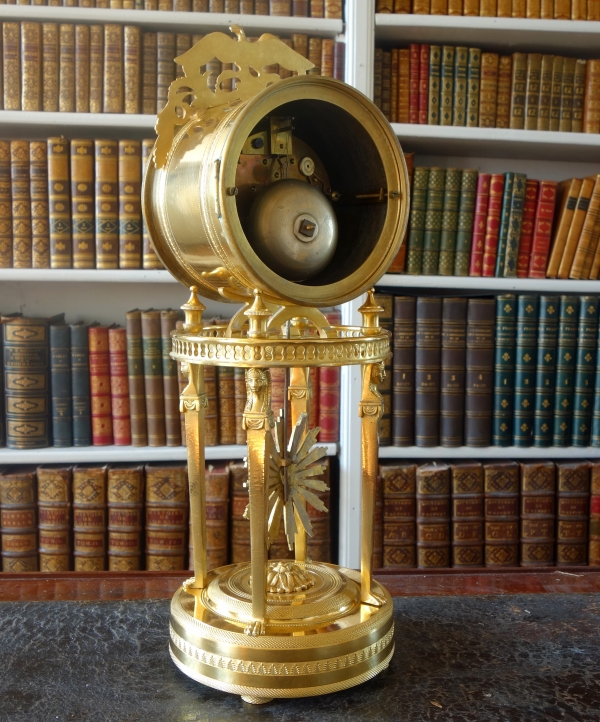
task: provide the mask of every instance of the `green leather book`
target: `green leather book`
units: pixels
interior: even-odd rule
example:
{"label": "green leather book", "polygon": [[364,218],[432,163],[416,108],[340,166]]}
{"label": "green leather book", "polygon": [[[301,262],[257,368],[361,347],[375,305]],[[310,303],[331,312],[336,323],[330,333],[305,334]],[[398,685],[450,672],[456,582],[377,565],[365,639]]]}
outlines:
{"label": "green leather book", "polygon": [[561,296],[559,316],[558,343],[556,377],[556,384],[554,397],[553,446],[564,447],[569,446],[571,442],[572,408],[576,359],[579,310],[579,296]]}
{"label": "green leather book", "polygon": [[580,306],[573,405],[572,446],[581,447],[589,446],[591,435],[592,409],[594,398],[594,392],[598,328],[598,296],[581,296]]}
{"label": "green leather book", "polygon": [[454,67],[452,126],[466,126],[467,96],[467,73],[468,57],[469,51],[467,47],[460,46],[455,48]]}
{"label": "green leather book", "polygon": [[50,362],[51,419],[52,438],[54,447],[69,447],[73,445],[72,397],[71,388],[71,350],[70,327],[63,322],[49,326]]}
{"label": "green leather book", "polygon": [[441,57],[441,46],[431,45],[429,57],[429,79],[428,102],[428,125],[438,125],[440,116],[440,79]]}
{"label": "green leather book", "polygon": [[535,404],[534,427],[534,447],[550,447],[552,443],[552,425],[554,398],[558,333],[558,326],[560,301],[558,296],[540,296],[538,336]]}
{"label": "green leather book", "polygon": [[442,221],[442,228],[440,242],[440,249],[438,274],[448,276],[453,276],[457,233],[462,170],[450,167],[446,172]]}
{"label": "green leather book", "polygon": [[481,66],[481,50],[478,48],[469,48],[467,70],[467,110],[466,125],[469,127],[478,127],[479,117],[480,72]]}
{"label": "green leather book", "polygon": [[407,248],[407,274],[416,275],[421,274],[422,268],[424,235],[425,231],[425,219],[427,203],[427,192],[429,180],[430,169],[425,167],[415,167],[413,177],[413,185],[411,195],[411,202]]}
{"label": "green leather book", "polygon": [[427,196],[427,204],[425,216],[425,229],[423,245],[423,252],[422,275],[434,275],[438,274],[440,244],[441,238],[443,202],[446,170],[441,168],[434,167],[430,169]]}
{"label": "green leather book", "polygon": [[454,276],[467,276],[469,272],[475,206],[478,172],[475,168],[462,171],[457,230],[454,272]]}
{"label": "green leather book", "polygon": [[522,222],[527,176],[523,174],[516,173],[514,179],[508,228],[508,233],[506,243],[506,251],[502,276],[509,278],[516,278],[517,274],[517,266],[522,226]]}
{"label": "green leather book", "polygon": [[516,341],[516,328],[517,306],[516,297],[512,294],[496,296],[495,357],[492,438],[492,446],[508,446],[512,445],[513,431],[514,391]]}
{"label": "green leather book", "polygon": [[523,447],[532,446],[535,400],[536,362],[539,304],[539,296],[527,294],[518,296],[517,307],[515,380],[513,445]]}
{"label": "green leather book", "polygon": [[599,333],[596,354],[596,364],[595,389],[593,405],[592,422],[591,439],[590,444],[594,447],[600,447],[600,365],[598,362],[600,359],[600,335]]}
{"label": "green leather book", "polygon": [[443,46],[442,51],[441,76],[440,111],[440,125],[447,126],[452,126],[453,110],[454,80],[454,70],[455,46]]}
{"label": "green leather book", "polygon": [[507,172],[505,176],[504,193],[503,198],[496,260],[495,276],[500,278],[504,265],[504,261],[506,250],[506,242],[508,234],[508,229],[510,217],[510,211],[513,185],[515,173]]}

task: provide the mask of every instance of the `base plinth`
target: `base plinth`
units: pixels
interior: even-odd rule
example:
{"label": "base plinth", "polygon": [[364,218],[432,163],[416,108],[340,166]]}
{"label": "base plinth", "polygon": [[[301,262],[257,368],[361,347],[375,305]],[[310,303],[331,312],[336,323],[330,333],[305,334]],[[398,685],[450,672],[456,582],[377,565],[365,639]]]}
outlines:
{"label": "base plinth", "polygon": [[251,620],[250,592],[251,588],[250,570],[247,564],[229,565],[210,572],[208,586],[203,590],[179,588],[172,599],[170,620],[170,650],[174,663],[189,677],[208,686],[242,696],[248,702],[259,704],[274,698],[314,696],[342,690],[371,679],[388,666],[394,650],[393,602],[387,590],[374,581],[372,591],[385,602],[379,607],[360,604],[360,576],[358,572],[328,564],[307,563],[299,565],[314,583],[307,590],[284,594],[268,593],[267,598],[267,617],[262,636],[249,636],[243,631]]}

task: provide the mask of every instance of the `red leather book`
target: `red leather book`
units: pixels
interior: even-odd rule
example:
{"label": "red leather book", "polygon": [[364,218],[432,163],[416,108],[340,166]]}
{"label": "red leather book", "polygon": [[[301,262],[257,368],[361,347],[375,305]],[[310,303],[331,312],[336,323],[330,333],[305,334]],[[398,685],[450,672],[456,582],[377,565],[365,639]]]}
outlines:
{"label": "red leather book", "polygon": [[522,220],[522,226],[517,265],[517,277],[524,278],[528,277],[528,272],[533,240],[535,225],[535,219],[537,207],[537,200],[540,182],[533,179],[527,179],[526,184],[525,197]]}
{"label": "red leather book", "polygon": [[481,275],[487,277],[494,277],[498,244],[503,195],[504,191],[505,178],[505,174],[492,174],[490,182],[489,199],[488,203],[486,225],[482,271]]}
{"label": "red leather book", "polygon": [[127,340],[125,328],[117,327],[108,329],[109,343],[109,353],[112,421],[114,442],[115,445],[131,445],[131,437],[129,386],[127,356]]}
{"label": "red leather book", "polygon": [[428,124],[429,90],[429,54],[430,46],[423,44],[420,48],[419,81],[418,108],[418,120],[419,124]]}
{"label": "red leather book", "polygon": [[409,123],[416,124],[419,122],[419,115],[418,111],[419,105],[419,85],[420,63],[420,45],[416,44],[410,44],[409,76]]}
{"label": "red leather book", "polygon": [[113,441],[111,399],[108,327],[96,325],[91,325],[88,330],[91,404],[92,428],[92,437],[93,445],[111,445]]}
{"label": "red leather book", "polygon": [[484,250],[487,216],[491,176],[490,174],[479,174],[478,180],[473,227],[473,232],[469,276],[482,276]]}
{"label": "red leather book", "polygon": [[590,505],[589,536],[588,563],[591,566],[600,566],[600,463],[596,462],[591,464],[590,487]]}
{"label": "red leather book", "polygon": [[[318,438],[320,442],[337,442],[339,438],[340,406],[340,367],[320,367],[319,372],[319,398],[318,425],[321,429]],[[331,324],[339,324],[341,320],[341,313],[336,309],[323,313]]]}
{"label": "red leather book", "polygon": [[558,183],[554,181],[542,180],[540,183],[534,225],[533,239],[528,271],[528,278],[545,278],[551,240],[552,228],[556,202]]}

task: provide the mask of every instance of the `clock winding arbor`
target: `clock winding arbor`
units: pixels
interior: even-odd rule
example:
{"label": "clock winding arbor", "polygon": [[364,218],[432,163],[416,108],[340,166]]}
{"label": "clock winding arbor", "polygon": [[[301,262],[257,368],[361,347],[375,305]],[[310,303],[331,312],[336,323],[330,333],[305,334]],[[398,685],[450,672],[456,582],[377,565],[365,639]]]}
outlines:
{"label": "clock winding arbor", "polygon": [[[177,60],[186,74],[171,85],[168,102],[157,118],[157,141],[144,183],[144,214],[156,251],[169,271],[191,289],[183,328],[173,334],[173,357],[181,363],[189,381],[180,398],[185,418],[195,575],[175,593],[171,607],[171,655],[176,665],[191,678],[258,704],[276,697],[310,696],[340,690],[370,679],[388,666],[393,650],[393,606],[389,593],[372,578],[374,494],[378,459],[378,423],[384,407],[378,389],[390,351],[390,333],[379,327],[380,312],[370,288],[383,275],[399,249],[407,222],[408,180],[402,151],[387,121],[369,100],[344,83],[310,74],[311,63],[270,34],[250,43],[239,26],[232,27],[235,38],[217,32],[207,36]],[[362,365],[362,507],[360,572],[310,560],[306,553],[306,535],[313,533],[306,504],[326,512],[316,492],[327,489],[319,477],[325,450],[315,444],[318,429],[309,429],[310,367]],[[245,371],[247,400],[243,417],[247,446],[251,562],[208,570],[206,552],[204,421],[207,400],[203,381],[205,365],[242,367]],[[361,308],[361,326],[332,326],[318,308],[342,303],[367,291],[367,300]],[[227,325],[204,325],[199,295],[243,304]],[[270,368],[286,368],[287,404],[279,419],[272,415]],[[282,523],[295,560],[268,561],[268,550]],[[204,66],[215,57],[228,65],[211,89]],[[275,63],[297,75],[282,81],[272,70]]]}

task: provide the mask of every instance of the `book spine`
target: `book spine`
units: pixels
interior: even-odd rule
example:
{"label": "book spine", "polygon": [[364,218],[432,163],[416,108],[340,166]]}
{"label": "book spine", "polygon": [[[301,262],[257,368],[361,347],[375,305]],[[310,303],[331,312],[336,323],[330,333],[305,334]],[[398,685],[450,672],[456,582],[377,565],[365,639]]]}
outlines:
{"label": "book spine", "polygon": [[440,121],[440,92],[441,70],[441,47],[436,45],[431,45],[429,53],[429,77],[428,100],[428,116],[427,123],[430,125],[438,125]]}
{"label": "book spine", "polygon": [[495,300],[491,298],[469,298],[467,309],[465,408],[465,445],[480,447],[490,445],[492,432],[492,412],[494,363]]}
{"label": "book spine", "polygon": [[577,59],[574,73],[573,96],[572,125],[571,132],[583,132],[584,111],[585,103],[586,77],[587,63],[590,62],[583,59]]}
{"label": "book spine", "polygon": [[514,53],[512,56],[512,74],[510,112],[510,123],[509,127],[512,129],[524,129],[524,124],[525,96],[526,90],[527,60],[527,55],[522,53]]}
{"label": "book spine", "polygon": [[596,448],[600,446],[600,364],[598,364],[598,358],[600,358],[600,333],[596,350],[596,360],[597,358],[594,392],[594,396],[592,412],[591,434],[590,443],[591,446]]}
{"label": "book spine", "polygon": [[157,111],[157,33],[153,32],[144,32],[142,39],[142,104],[141,113],[146,114],[155,115]]}
{"label": "book spine", "polygon": [[97,269],[118,269],[118,243],[119,239],[118,230],[118,142],[113,140],[95,140],[95,245],[96,265]]}
{"label": "book spine", "polygon": [[[382,398],[383,404],[383,412],[379,422],[379,444],[382,446],[390,446],[392,442],[392,358],[390,357],[384,363],[385,374],[382,380],[378,385],[378,390]],[[374,293],[375,302],[382,310],[379,316],[379,326],[390,333],[390,338],[392,337],[394,326],[393,296],[389,294],[384,294]]]}
{"label": "book spine", "polygon": [[205,444],[208,446],[214,446],[219,444],[219,415],[217,378],[216,367],[208,366],[204,366],[204,372],[205,392],[207,396],[207,400],[208,404],[205,411]]}
{"label": "book spine", "polygon": [[[600,134],[600,59],[587,60],[586,82],[584,102],[583,132]],[[600,1],[597,5],[600,11]]]}
{"label": "book spine", "polygon": [[420,66],[420,46],[417,44],[410,44],[409,71],[409,122],[416,125],[419,121],[419,88]]}
{"label": "book spine", "polygon": [[142,51],[141,46],[142,37],[141,28],[134,26],[125,26],[123,33],[124,41],[123,60],[124,76],[124,112],[127,114],[139,114],[141,106],[141,90],[140,86],[141,76],[141,55]]}
{"label": "book spine", "polygon": [[446,126],[452,125],[454,86],[454,73],[455,51],[454,46],[443,46],[442,51],[440,97],[439,124]]}
{"label": "book spine", "polygon": [[494,365],[494,387],[492,429],[492,442],[494,446],[504,447],[512,445],[513,430],[516,336],[516,300],[514,294],[496,296],[495,360]]}
{"label": "book spine", "polygon": [[57,468],[49,467],[37,467],[38,503],[39,555],[39,569],[43,572],[65,572],[72,570],[71,555],[71,498],[72,472],[70,467]]}
{"label": "book spine", "polygon": [[73,445],[79,447],[92,445],[91,420],[90,381],[88,327],[83,324],[76,324],[70,326],[71,382],[71,394],[72,404],[71,413],[73,421]]}
{"label": "book spine", "polygon": [[116,24],[104,24],[104,81],[103,104],[103,113],[123,113],[124,107],[124,90],[123,85],[124,81],[123,68],[123,26]]}
{"label": "book spine", "polygon": [[581,233],[590,204],[591,198],[595,184],[596,177],[587,177],[582,181],[576,206],[573,212],[572,220],[567,234],[563,253],[558,270],[558,278],[568,278],[572,267],[573,260],[575,256]]}
{"label": "book spine", "polygon": [[540,183],[536,180],[530,179],[526,180],[525,196],[523,208],[522,225],[521,234],[517,259],[517,277],[525,279],[528,275],[529,265],[532,251],[538,195]]}
{"label": "book spine", "polygon": [[[218,367],[217,372],[218,395],[219,401],[219,444],[235,444],[235,391],[234,372],[232,367]],[[281,391],[284,392],[283,383]],[[281,403],[285,403],[283,397]]]}
{"label": "book spine", "polygon": [[[166,442],[167,446],[180,446],[182,442],[179,406],[179,386],[177,376],[177,362],[171,358],[172,344],[171,333],[175,330],[179,312],[167,310],[160,312],[163,382],[165,405],[165,420]],[[234,441],[221,443],[236,443]]]}
{"label": "book spine", "polygon": [[423,568],[450,567],[450,467],[445,464],[427,464],[417,468],[416,479],[416,518],[417,540],[417,568]]}
{"label": "book spine", "polygon": [[142,338],[141,311],[135,310],[127,313],[126,318],[127,353],[131,428],[133,446],[146,446],[148,442],[146,408],[146,400],[144,376],[144,362]]}
{"label": "book spine", "polygon": [[550,117],[553,81],[553,70],[554,56],[550,55],[542,55],[541,60],[540,83],[540,88],[537,123],[537,130],[548,131],[550,124]]}
{"label": "book spine", "polygon": [[415,366],[415,446],[426,447],[437,446],[439,442],[439,431],[441,352],[442,304],[440,298],[432,297],[419,297],[416,306],[416,341]]}
{"label": "book spine", "polygon": [[557,193],[557,207],[552,236],[551,249],[546,274],[548,278],[556,278],[559,272],[571,224],[578,200],[583,180],[576,178],[559,183]]}
{"label": "book spine", "polygon": [[470,462],[463,462],[452,466],[452,566],[456,568],[482,567],[484,563],[484,483],[483,468],[480,463]]}
{"label": "book spine", "polygon": [[442,312],[441,347],[440,445],[446,447],[463,446],[465,384],[466,348],[467,298],[444,298]]}
{"label": "book spine", "polygon": [[321,429],[319,436],[319,441],[324,443],[331,442],[337,442],[339,439],[339,427],[340,417],[339,413],[340,393],[340,370],[336,367],[321,367],[319,370],[319,420],[318,424]]}
{"label": "book spine", "polygon": [[423,251],[428,189],[430,172],[430,168],[416,167],[414,172],[410,213],[409,232],[407,242],[408,249],[407,254],[407,273],[413,275],[421,274],[423,261]]}
{"label": "book spine", "polygon": [[429,91],[429,62],[430,46],[423,44],[419,46],[419,80],[418,103],[418,120],[419,124],[427,124],[428,119]]}
{"label": "book spine", "polygon": [[3,110],[21,110],[21,64],[20,41],[20,23],[4,22],[3,27],[2,47],[3,55],[3,70],[2,74],[3,82]]}
{"label": "book spine", "polygon": [[63,323],[49,326],[50,357],[51,405],[53,447],[69,447],[73,445],[71,379],[71,368],[70,327]]}
{"label": "book spine", "polygon": [[75,112],[75,26],[72,24],[61,24],[59,31],[59,112]]}
{"label": "book spine", "polygon": [[483,263],[485,237],[489,199],[490,190],[491,174],[481,173],[478,176],[473,227],[469,271],[469,276],[481,276]]}
{"label": "book spine", "polygon": [[573,259],[569,273],[569,278],[574,279],[589,279],[598,244],[598,236],[596,233],[596,226],[599,221],[600,215],[600,174],[596,176],[589,204],[581,230]]}
{"label": "book spine", "polygon": [[162,345],[160,329],[160,312],[152,310],[141,312],[142,347],[143,351],[144,385],[145,389],[148,436],[148,446],[164,446],[166,442],[164,390],[163,385],[162,352]]}
{"label": "book spine", "polygon": [[103,111],[104,88],[104,29],[102,25],[90,25],[90,69],[89,92],[89,113],[99,113]]}
{"label": "book spine", "polygon": [[108,331],[110,377],[112,422],[114,442],[115,445],[131,445],[130,411],[127,357],[126,329],[118,327],[114,328],[110,327]]}
{"label": "book spine", "polygon": [[[382,51],[382,78],[381,101],[381,109],[387,120],[391,122],[391,52]],[[317,59],[311,57],[311,45],[315,39],[309,38],[309,59],[313,62]],[[314,65],[318,65],[320,75],[322,74],[321,57],[319,55],[319,61]],[[318,39],[321,43],[321,53],[322,51],[322,40]]]}
{"label": "book spine", "polygon": [[517,266],[520,240],[521,236],[523,212],[525,198],[526,182],[526,176],[523,174],[515,173],[510,204],[510,212],[506,242],[506,251],[504,259],[503,272],[498,275],[508,278],[515,278],[517,275]]}
{"label": "book spine", "polygon": [[600,463],[596,462],[591,464],[590,477],[590,506],[589,529],[588,564],[591,566],[600,566]]}
{"label": "book spine", "polygon": [[[156,253],[153,246],[144,216],[142,215],[142,264],[144,269],[162,269],[163,265]],[[150,139],[146,139],[142,141],[142,178],[144,177],[145,171],[150,160],[154,146],[154,140]]]}
{"label": "book spine", "polygon": [[469,48],[467,72],[467,108],[466,125],[469,127],[478,127],[479,123],[479,107],[480,87],[481,65],[481,51],[477,48]]}
{"label": "book spine", "polygon": [[119,185],[119,267],[127,269],[141,269],[142,238],[141,215],[141,141],[119,141],[119,158],[118,163]]}
{"label": "book spine", "polygon": [[512,70],[512,60],[511,56],[500,56],[498,70],[498,82],[496,116],[495,128],[509,128],[510,124],[510,104],[511,92]]}
{"label": "book spine", "polygon": [[417,465],[413,463],[380,466],[380,475],[382,479],[383,493],[383,568],[414,568],[416,564],[416,477]]}
{"label": "book spine", "polygon": [[504,192],[505,178],[504,174],[492,174],[490,178],[489,189],[489,197],[485,233],[485,242],[483,256],[483,266],[481,275],[485,277],[493,277],[495,273],[496,262],[498,251],[498,245]]}
{"label": "book spine", "polygon": [[95,264],[94,213],[94,140],[71,140],[70,148],[71,206],[72,228],[73,268],[94,268]]}
{"label": "book spine", "polygon": [[581,296],[580,302],[576,362],[573,404],[573,416],[571,445],[577,447],[586,447],[590,444],[595,377],[596,373],[598,326],[598,296]]}
{"label": "book spine", "polygon": [[564,58],[560,56],[554,56],[552,67],[552,88],[550,106],[550,112],[549,131],[558,131],[560,124],[561,98],[562,92],[562,79],[564,63]]}
{"label": "book spine", "polygon": [[30,188],[31,210],[32,246],[32,268],[50,268],[49,223],[48,184],[47,141],[30,141],[29,147],[30,153]]}
{"label": "book spine", "polygon": [[542,55],[537,53],[528,53],[527,58],[526,81],[524,120],[524,128],[527,130],[536,130],[538,123],[538,109],[540,97],[540,85],[541,73]]}
{"label": "book spine", "polygon": [[11,178],[10,141],[0,141],[0,268],[12,268],[12,209]]}
{"label": "book spine", "polygon": [[485,567],[498,567],[517,566],[519,559],[519,467],[515,461],[490,463],[484,465],[484,497],[485,519]]}
{"label": "book spine", "polygon": [[526,18],[541,18],[541,0],[527,0],[526,7]]}
{"label": "book spine", "polygon": [[188,522],[188,482],[185,464],[164,465],[158,464],[149,464],[145,466],[146,490],[145,517],[146,571],[164,571],[181,570],[185,569],[186,541]]}
{"label": "book spine", "polygon": [[575,76],[576,62],[575,58],[564,57],[561,90],[560,118],[558,130],[562,132],[572,132],[573,97],[573,92]]}
{"label": "book spine", "polygon": [[[234,375],[235,412],[235,429],[236,439],[234,443],[244,445],[247,443],[247,435],[243,425],[243,418],[244,410],[247,399],[245,376],[245,370],[241,368],[234,368]],[[315,400],[315,389],[311,388],[313,396],[310,402],[309,417]],[[309,423],[310,428],[314,427]]]}
{"label": "book spine", "polygon": [[557,462],[556,537],[556,565],[560,567],[575,565],[577,566],[586,565],[588,561],[588,533],[590,494],[590,462],[575,461],[577,462]]}
{"label": "book spine", "polygon": [[600,20],[600,2],[597,0],[588,0],[587,7],[587,20]]}
{"label": "book spine", "polygon": [[531,446],[533,441],[533,422],[534,416],[538,322],[539,314],[539,297],[531,295],[519,295],[517,303],[516,349],[514,413],[513,445],[524,447]]}
{"label": "book spine", "polygon": [[499,57],[497,53],[487,53],[483,52],[481,56],[481,77],[479,107],[479,127],[487,128],[491,128],[495,127],[496,121],[496,110],[498,79],[498,71]]}
{"label": "book spine", "polygon": [[42,28],[41,24],[36,22],[21,22],[21,63],[22,85],[21,109],[25,111],[38,111],[42,109],[41,98],[41,80]]}
{"label": "book spine", "polygon": [[416,306],[416,298],[408,296],[394,296],[393,367],[393,446],[412,446],[414,441],[415,383]]}
{"label": "book spine", "polygon": [[231,537],[231,552],[230,563],[250,562],[250,525],[244,514],[249,501],[248,491],[246,486],[248,478],[247,468],[244,462],[234,462],[230,467],[230,496],[231,500],[230,515]]}
{"label": "book spine", "polygon": [[496,277],[502,276],[503,269],[505,264],[507,239],[508,235],[512,194],[513,192],[515,174],[511,172],[504,173],[505,178],[502,202],[502,208],[500,216],[500,223],[494,273]]}
{"label": "book spine", "polygon": [[[211,568],[222,566],[227,563],[228,518],[230,474],[228,466],[216,466],[209,469],[205,475],[206,482],[207,554],[208,562]],[[250,548],[249,529],[247,533],[248,545],[248,553]],[[241,519],[245,526],[249,526],[247,520]],[[246,505],[248,497],[246,491]],[[190,552],[194,551],[190,546]]]}
{"label": "book spine", "polygon": [[74,466],[72,478],[73,486],[73,537],[74,571],[106,571],[106,542],[107,528],[106,507],[107,485],[107,467],[102,465],[86,467]]}
{"label": "book spine", "polygon": [[23,140],[14,140],[10,142],[11,164],[12,223],[13,241],[13,268],[32,268],[32,237],[31,214],[30,181],[30,150],[29,141]]}
{"label": "book spine", "polygon": [[42,87],[42,110],[52,112],[58,112],[59,88],[59,27],[57,23],[43,23],[42,28],[42,67],[41,72],[43,80]]}
{"label": "book spine", "polygon": [[466,16],[479,16],[480,12],[480,0],[463,0],[463,14]]}
{"label": "book spine", "polygon": [[569,446],[571,442],[572,416],[572,409],[575,375],[579,310],[579,296],[561,296],[559,316],[556,380],[554,399],[553,446],[564,447]]}
{"label": "book spine", "polygon": [[443,201],[442,226],[440,241],[440,248],[438,274],[448,276],[453,275],[455,260],[456,239],[458,226],[458,216],[462,173],[461,169],[449,168],[446,173]]}
{"label": "book spine", "polygon": [[91,325],[88,330],[90,381],[91,413],[92,427],[92,439],[93,445],[111,445],[113,441],[110,380],[110,371],[108,333],[108,327]]}
{"label": "book spine", "polygon": [[558,336],[558,320],[559,296],[540,296],[539,303],[539,320],[537,336],[537,360],[533,440],[536,447],[551,447],[552,439],[553,411],[554,393],[556,381],[556,363]]}
{"label": "book spine", "polygon": [[462,46],[455,48],[453,79],[452,126],[465,126],[467,113],[467,71],[469,48]]}
{"label": "book spine", "polygon": [[143,526],[144,477],[142,466],[129,465],[121,465],[110,468],[108,472],[107,489],[108,523],[108,571],[135,571],[141,569],[141,533]]}
{"label": "book spine", "polygon": [[[332,39],[323,39],[322,44],[321,71],[321,75],[324,77],[334,77],[334,65],[335,41]],[[393,103],[396,96],[395,90],[397,87],[397,74],[395,79],[396,83],[393,85],[391,103]],[[280,77],[291,77],[289,76],[284,76],[284,72],[290,72],[280,68]],[[394,110],[395,111],[392,107],[390,111]]]}
{"label": "book spine", "polygon": [[49,189],[48,193],[49,205],[50,233],[50,262],[51,268],[71,268],[71,216],[70,211],[71,203],[70,194],[69,159],[69,143],[62,138],[48,138],[48,179]]}
{"label": "book spine", "polygon": [[1,541],[2,571],[17,573],[33,571],[38,571],[38,546],[36,496],[36,474],[32,471],[17,471],[11,472],[9,467],[0,476],[0,531]]}
{"label": "book spine", "polygon": [[477,170],[467,169],[462,172],[457,228],[454,272],[454,276],[467,276],[469,271],[469,265],[471,253],[475,207],[475,202],[478,174]]}
{"label": "book spine", "polygon": [[86,25],[75,25],[75,111],[79,113],[82,112],[90,112],[90,28]]}
{"label": "book spine", "polygon": [[539,190],[535,215],[531,255],[529,260],[528,277],[533,278],[544,278],[546,275],[554,215],[555,211],[558,185],[555,181],[540,181]]}
{"label": "book spine", "polygon": [[338,80],[345,81],[345,63],[346,45],[345,41],[336,41],[334,48],[334,64],[333,77]]}
{"label": "book spine", "polygon": [[425,230],[423,240],[423,260],[421,274],[426,275],[437,275],[438,271],[442,225],[442,218],[446,169],[434,167],[430,169],[427,196],[427,203],[425,215]]}
{"label": "book spine", "polygon": [[555,491],[556,487],[555,472],[555,466],[551,461],[541,462],[521,463],[521,513],[520,536],[520,566],[551,566],[554,562],[555,540]]}
{"label": "book spine", "polygon": [[463,16],[463,0],[448,0],[448,15],[453,16]]}

